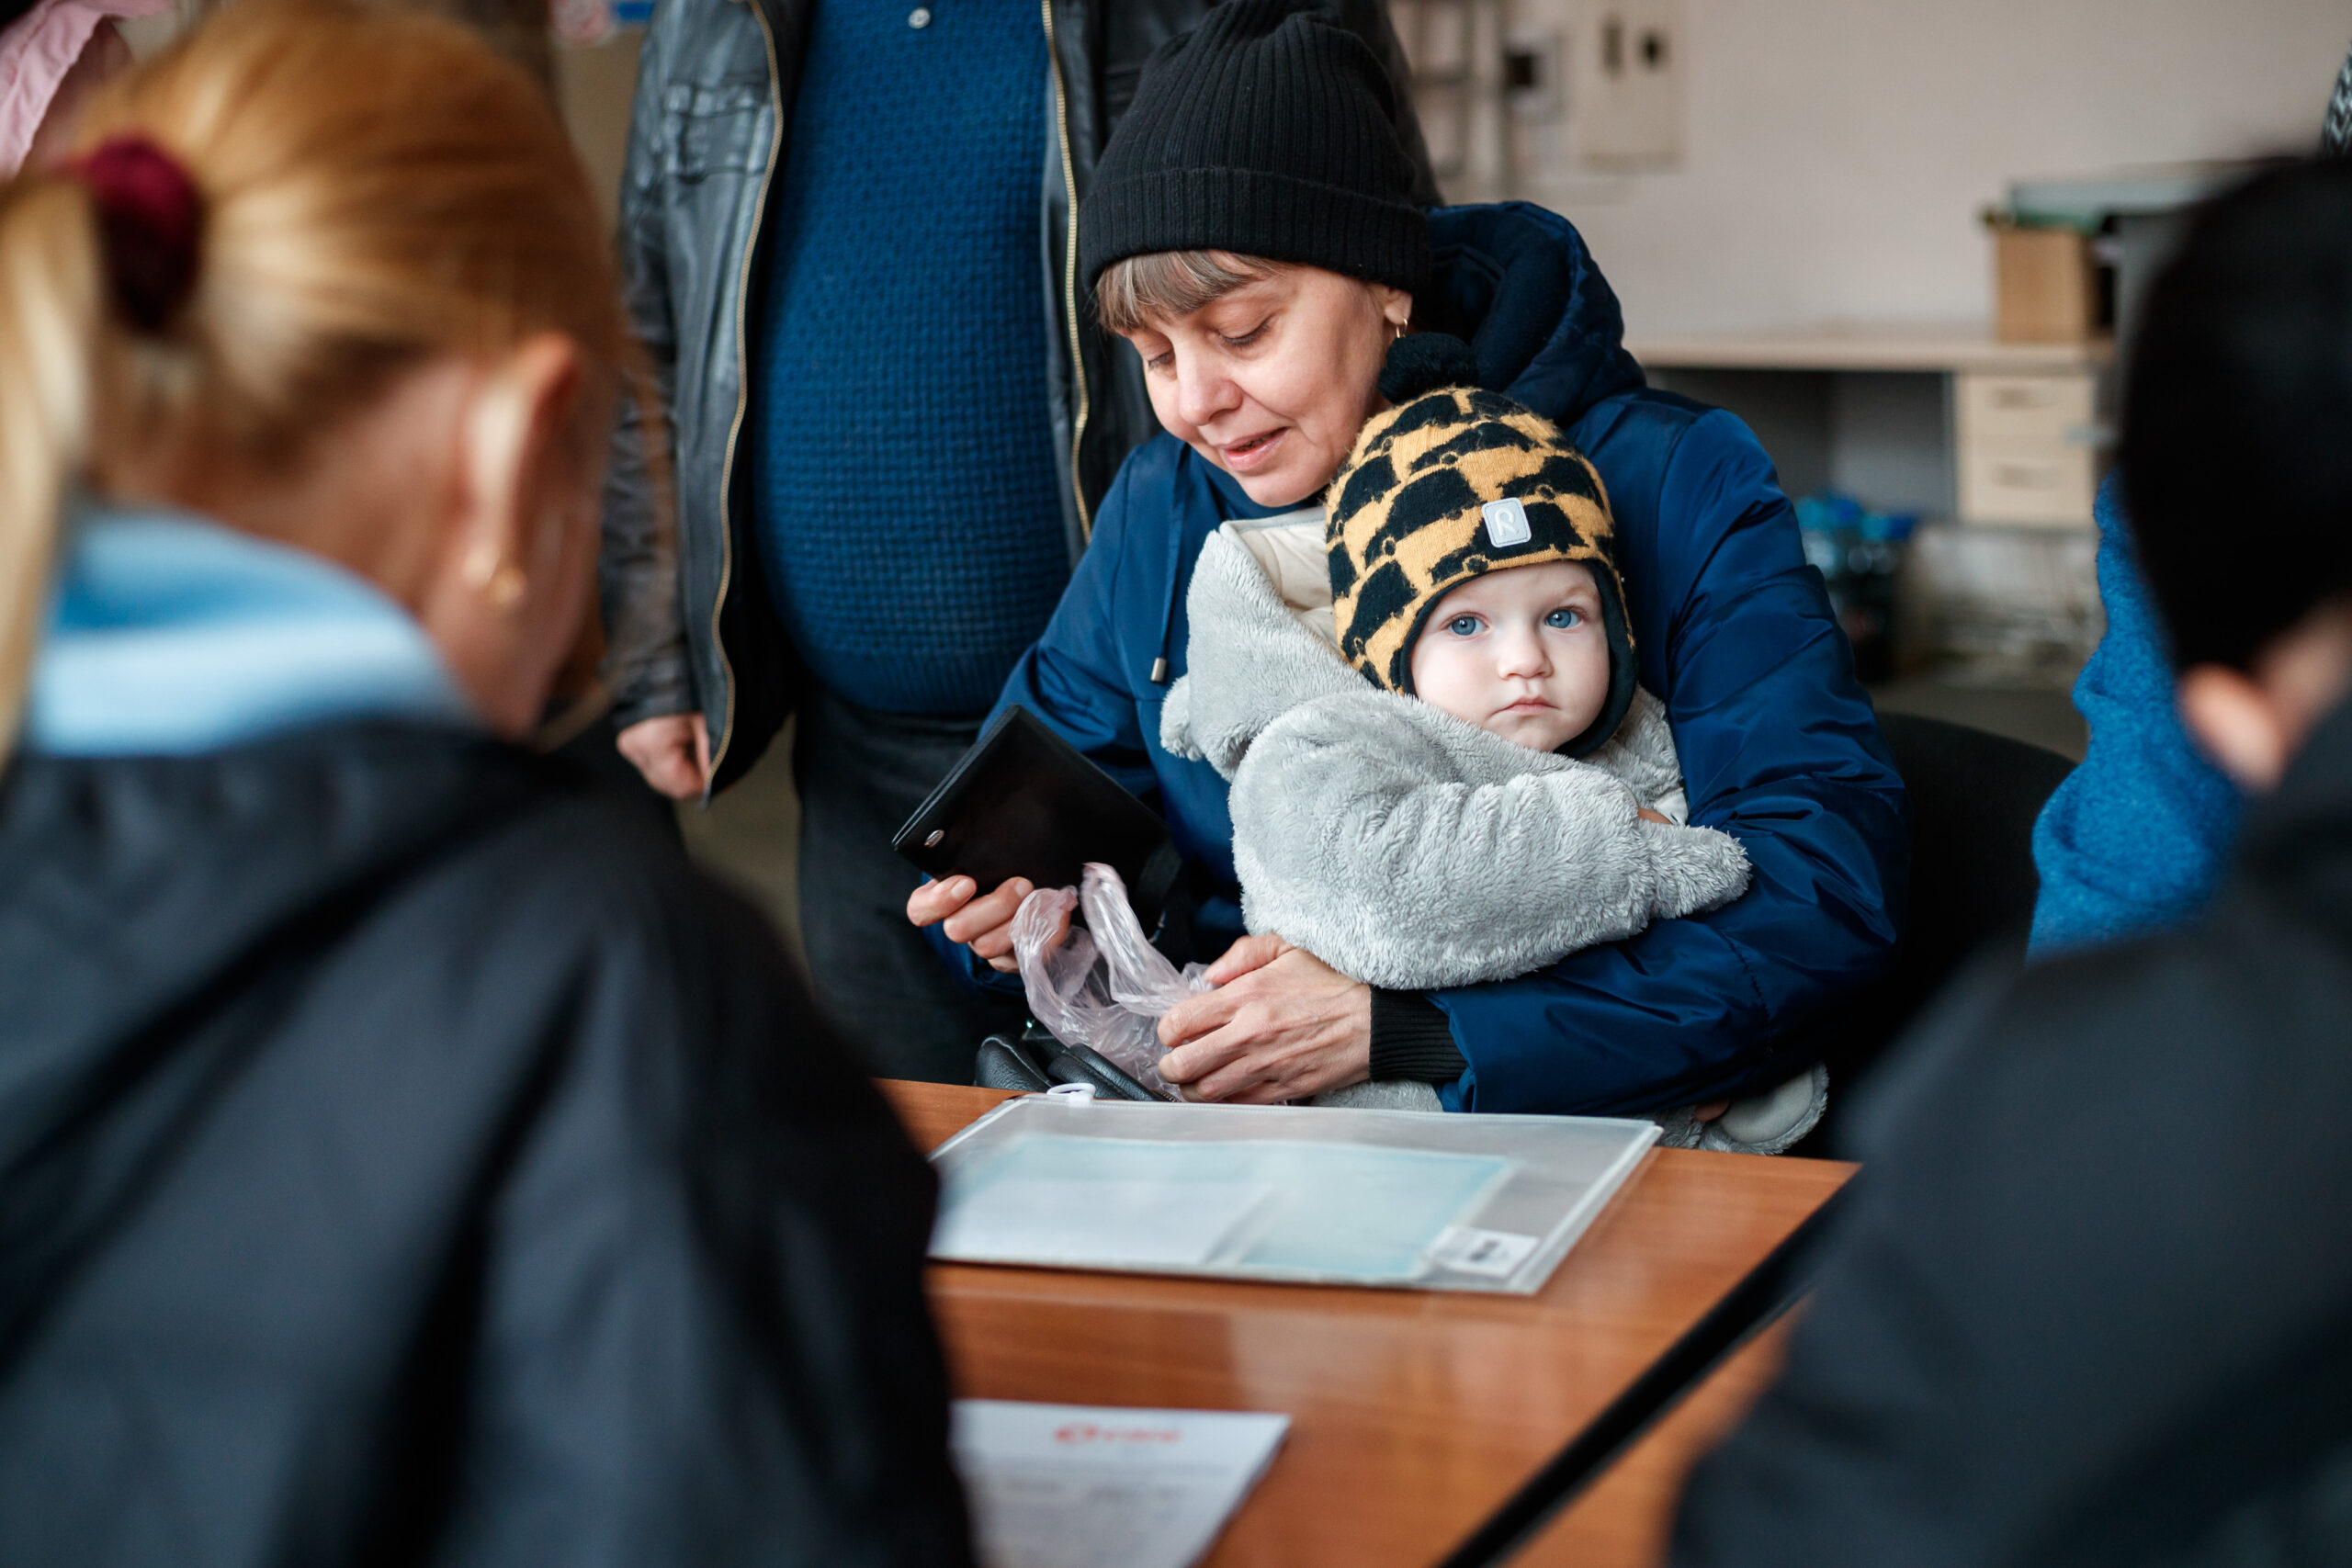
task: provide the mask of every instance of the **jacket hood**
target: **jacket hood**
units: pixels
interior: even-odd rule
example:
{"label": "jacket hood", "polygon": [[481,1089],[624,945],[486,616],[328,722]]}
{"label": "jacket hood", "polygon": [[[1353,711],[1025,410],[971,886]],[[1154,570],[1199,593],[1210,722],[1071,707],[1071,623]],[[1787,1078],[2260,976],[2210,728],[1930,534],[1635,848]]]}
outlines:
{"label": "jacket hood", "polygon": [[1512,202],[1440,209],[1430,214],[1435,280],[1416,300],[1429,324],[1468,340],[1476,357],[1481,387],[1499,391],[1556,423],[1568,425],[1601,400],[1645,385],[1642,369],[1623,346],[1623,321],[1620,303],[1575,227],[1565,218],[1530,203]]}
{"label": "jacket hood", "polygon": [[1257,735],[1285,713],[1321,697],[1359,694],[1371,688],[1336,650],[1299,621],[1245,546],[1236,525],[1229,523],[1203,542],[1185,600],[1191,632],[1187,656],[1188,672],[1174,682],[1161,709],[1161,743],[1173,755],[1204,760],[1229,782]]}

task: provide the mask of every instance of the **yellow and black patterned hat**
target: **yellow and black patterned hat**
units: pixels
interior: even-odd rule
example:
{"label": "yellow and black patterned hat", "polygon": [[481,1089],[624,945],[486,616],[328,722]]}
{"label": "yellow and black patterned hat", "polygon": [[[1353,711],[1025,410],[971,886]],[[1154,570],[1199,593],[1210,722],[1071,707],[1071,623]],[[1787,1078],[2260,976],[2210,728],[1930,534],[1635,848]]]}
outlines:
{"label": "yellow and black patterned hat", "polygon": [[1631,704],[1637,673],[1613,550],[1613,525],[1600,477],[1553,423],[1508,398],[1475,387],[1476,360],[1467,344],[1435,333],[1400,339],[1383,371],[1380,389],[1395,406],[1368,421],[1331,486],[1325,532],[1340,652],[1368,679],[1387,690],[1411,694],[1410,653],[1435,604],[1454,587],[1488,572],[1555,561],[1585,562],[1596,582],[1612,667],[1609,697],[1592,727],[1560,750],[1574,757],[1596,749],[1612,735]]}

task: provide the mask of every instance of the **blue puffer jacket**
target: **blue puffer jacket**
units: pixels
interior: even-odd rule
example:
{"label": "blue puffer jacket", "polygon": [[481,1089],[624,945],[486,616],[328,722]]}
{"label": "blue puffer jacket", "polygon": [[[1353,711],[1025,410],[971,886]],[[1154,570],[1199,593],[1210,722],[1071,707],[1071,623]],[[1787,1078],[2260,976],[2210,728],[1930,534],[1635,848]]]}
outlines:
{"label": "blue puffer jacket", "polygon": [[[1735,833],[1754,863],[1752,891],[1726,908],[1699,919],[1662,921],[1628,942],[1584,950],[1528,976],[1431,993],[1470,1070],[1440,1092],[1448,1109],[1490,1111],[1635,1111],[1679,1107],[1779,1082],[1819,1056],[1807,1021],[1887,964],[1899,926],[1908,865],[1905,798],[1817,574],[1805,563],[1792,511],[1760,446],[1733,415],[1645,388],[1623,346],[1620,307],[1574,229],[1555,213],[1514,204],[1441,209],[1431,215],[1442,290],[1468,330],[1483,380],[1555,421],[1597,466],[1612,503],[1643,683],[1666,697],[1695,821]],[[1166,683],[1186,669],[1185,592],[1201,543],[1228,517],[1265,515],[1228,477],[1164,434],[1130,455],[1100,511],[1091,545],[1045,635],[1017,666],[999,702],[1028,707],[1166,816],[1191,866],[1193,948],[1207,958],[1241,933],[1226,784],[1205,762],[1174,759],[1159,743]]]}

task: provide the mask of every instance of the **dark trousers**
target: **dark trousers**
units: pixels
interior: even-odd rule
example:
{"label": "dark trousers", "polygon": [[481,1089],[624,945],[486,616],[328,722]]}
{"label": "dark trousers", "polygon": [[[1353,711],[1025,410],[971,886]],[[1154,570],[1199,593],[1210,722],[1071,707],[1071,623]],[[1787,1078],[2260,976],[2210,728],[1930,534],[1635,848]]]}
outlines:
{"label": "dark trousers", "polygon": [[970,1084],[978,1045],[989,1032],[1019,1026],[1026,1010],[1018,1000],[984,997],[952,973],[929,941],[906,919],[905,904],[922,874],[891,848],[891,837],[976,739],[980,720],[892,715],[857,707],[822,692],[811,692],[799,708],[793,763],[802,810],[798,882],[803,936],[818,1004],[827,1021],[876,1077]]}

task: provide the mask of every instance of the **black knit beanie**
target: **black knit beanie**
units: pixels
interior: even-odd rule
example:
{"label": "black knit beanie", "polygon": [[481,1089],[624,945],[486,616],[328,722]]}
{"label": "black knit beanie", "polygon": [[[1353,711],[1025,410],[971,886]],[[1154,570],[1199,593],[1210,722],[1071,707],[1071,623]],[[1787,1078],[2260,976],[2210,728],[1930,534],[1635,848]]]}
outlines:
{"label": "black knit beanie", "polygon": [[1363,40],[1298,7],[1300,0],[1229,0],[1213,9],[1196,28],[1160,46],[1145,66],[1132,105],[1111,138],[1080,211],[1080,265],[1090,289],[1108,265],[1131,256],[1168,251],[1210,250],[1321,268],[1410,290],[1421,286],[1430,269],[1427,220],[1410,197],[1414,172],[1395,129],[1395,85]]}

